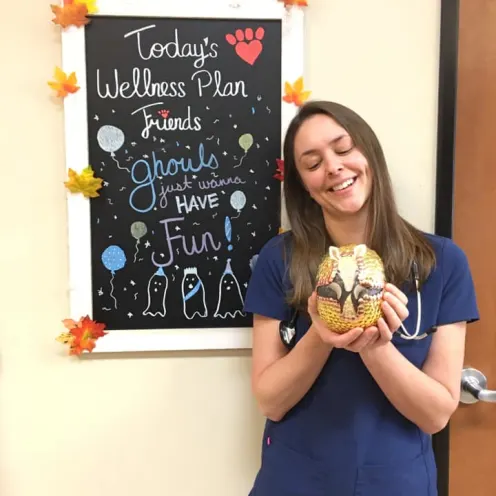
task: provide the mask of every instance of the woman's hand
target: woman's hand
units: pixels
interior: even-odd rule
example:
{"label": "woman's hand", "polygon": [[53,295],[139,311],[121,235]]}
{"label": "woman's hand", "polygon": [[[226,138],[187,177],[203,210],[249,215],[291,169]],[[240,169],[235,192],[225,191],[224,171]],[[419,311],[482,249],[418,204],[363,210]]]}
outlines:
{"label": "woman's hand", "polygon": [[392,340],[393,335],[400,327],[402,322],[408,317],[409,313],[407,306],[408,302],[407,296],[393,284],[386,284],[383,300],[381,306],[384,316],[378,320],[377,325],[369,328],[366,330],[373,329],[376,331],[376,338],[372,340],[367,347],[362,349],[361,352],[387,343]]}
{"label": "woman's hand", "polygon": [[408,299],[404,293],[393,285],[388,283],[385,288],[384,299],[381,305],[383,311],[384,317],[379,319],[376,326],[372,326],[365,329],[359,328],[355,328],[345,333],[337,333],[330,330],[320,317],[317,310],[317,299],[315,291],[310,297],[308,301],[308,308],[309,314],[312,320],[312,327],[317,333],[323,342],[337,348],[343,348],[349,351],[360,353],[367,350],[384,344],[391,341],[394,332],[398,330],[402,321],[408,317],[409,313],[407,307]]}
{"label": "woman's hand", "polygon": [[312,324],[310,329],[317,333],[317,334],[324,343],[335,348],[343,348],[349,351],[359,352],[362,349],[377,335],[377,329],[364,331],[364,328],[355,328],[350,330],[345,333],[337,333],[330,330],[326,323],[322,320],[318,314],[317,307],[317,296],[314,291],[308,300],[308,312],[311,318]]}

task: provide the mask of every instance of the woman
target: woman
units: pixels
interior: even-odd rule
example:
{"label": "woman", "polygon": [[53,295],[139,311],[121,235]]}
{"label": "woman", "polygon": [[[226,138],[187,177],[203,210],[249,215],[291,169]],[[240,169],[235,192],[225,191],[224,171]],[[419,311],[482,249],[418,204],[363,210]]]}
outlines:
{"label": "woman", "polygon": [[[285,173],[284,190],[291,231],[271,239],[261,250],[246,294],[245,310],[254,314],[252,387],[255,397],[267,421],[264,433],[261,466],[250,495],[258,496],[436,496],[437,490],[431,435],[443,428],[458,405],[466,325],[479,318],[471,275],[464,253],[451,240],[420,232],[398,215],[384,154],[374,132],[356,113],[338,103],[312,102],[303,106],[288,128],[284,146]],[[315,290],[316,268],[330,245],[338,246],[365,243],[382,257],[388,282],[382,304],[384,316],[375,326],[339,334],[327,328],[317,314]],[[429,332],[423,340],[402,339],[400,324],[412,335],[417,321],[417,294],[412,279],[412,263],[415,267],[422,300],[420,335]],[[293,344],[286,346],[280,336],[279,324],[296,317],[296,333]]]}

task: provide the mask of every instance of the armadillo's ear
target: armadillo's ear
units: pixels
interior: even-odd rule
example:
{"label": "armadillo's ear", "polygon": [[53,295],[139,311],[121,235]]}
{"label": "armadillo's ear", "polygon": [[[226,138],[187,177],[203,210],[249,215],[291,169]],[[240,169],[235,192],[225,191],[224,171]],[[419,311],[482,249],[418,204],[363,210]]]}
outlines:
{"label": "armadillo's ear", "polygon": [[329,249],[329,255],[331,259],[332,260],[338,262],[340,259],[340,252],[338,247],[334,246],[330,246]]}
{"label": "armadillo's ear", "polygon": [[354,253],[355,257],[364,257],[366,253],[367,249],[367,246],[364,244],[359,244],[354,247]]}

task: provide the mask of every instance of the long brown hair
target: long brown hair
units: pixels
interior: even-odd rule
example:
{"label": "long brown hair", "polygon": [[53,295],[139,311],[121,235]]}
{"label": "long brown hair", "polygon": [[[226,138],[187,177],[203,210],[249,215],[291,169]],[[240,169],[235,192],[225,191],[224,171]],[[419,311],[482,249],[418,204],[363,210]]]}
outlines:
{"label": "long brown hair", "polygon": [[319,204],[314,201],[304,187],[296,166],[294,150],[295,137],[302,124],[309,118],[319,113],[329,116],[348,132],[354,144],[366,159],[372,172],[373,180],[369,203],[370,211],[367,226],[367,246],[375,250],[383,260],[387,280],[399,287],[411,278],[412,260],[417,263],[421,284],[427,278],[435,263],[435,254],[430,244],[422,232],[410,224],[399,215],[383,150],[376,135],[369,125],[354,111],[338,103],[323,101],[313,101],[303,105],[288,127],[284,143],[284,192],[287,214],[291,227],[290,244],[289,249],[291,253],[289,268],[289,275],[293,288],[288,298],[290,305],[302,311],[306,311],[308,298],[314,289],[317,268],[332,241],[326,229],[322,210]]}

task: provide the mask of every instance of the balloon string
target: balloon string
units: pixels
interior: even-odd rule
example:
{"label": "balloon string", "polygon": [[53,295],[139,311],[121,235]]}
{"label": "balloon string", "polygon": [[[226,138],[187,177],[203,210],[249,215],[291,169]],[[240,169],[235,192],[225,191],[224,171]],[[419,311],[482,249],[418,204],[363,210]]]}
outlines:
{"label": "balloon string", "polygon": [[240,214],[241,214],[241,210],[238,210],[238,215],[234,217],[231,217],[231,219],[235,219],[239,218]]}
{"label": "balloon string", "polygon": [[116,163],[118,168],[121,169],[125,170],[129,172],[131,172],[130,169],[129,169],[125,167],[120,166],[120,165],[117,159],[116,160],[114,156],[112,156],[112,158]]}
{"label": "balloon string", "polygon": [[243,156],[242,156],[240,161],[239,164],[233,166],[233,168],[237,168],[237,167],[241,166],[242,163],[244,158],[246,157],[247,153],[246,151]]}
{"label": "balloon string", "polygon": [[114,305],[117,310],[117,301],[113,294],[114,289],[113,282],[114,277],[114,273],[112,273],[112,277],[111,278],[110,283],[112,290],[111,288],[110,296],[114,299],[115,305]]}
{"label": "balloon string", "polygon": [[136,243],[136,251],[134,255],[134,263],[136,263],[136,257],[138,253],[139,249],[138,247],[139,243],[139,238]]}

